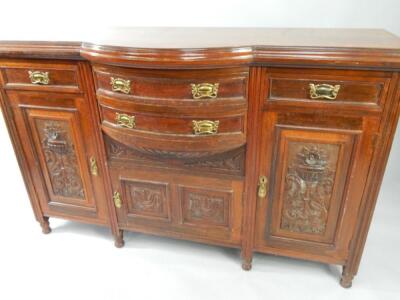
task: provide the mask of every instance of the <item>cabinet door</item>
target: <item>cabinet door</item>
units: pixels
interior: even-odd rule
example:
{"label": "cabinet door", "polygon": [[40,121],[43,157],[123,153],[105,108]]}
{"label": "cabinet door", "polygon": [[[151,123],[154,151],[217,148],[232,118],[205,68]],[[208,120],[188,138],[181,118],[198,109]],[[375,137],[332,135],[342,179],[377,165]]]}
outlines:
{"label": "cabinet door", "polygon": [[193,174],[144,168],[137,165],[134,169],[115,164],[110,170],[118,221],[120,228],[153,233],[203,242],[233,246],[240,246],[242,213],[242,195],[243,185],[240,180],[234,180],[218,178],[197,176]]}
{"label": "cabinet door", "polygon": [[88,99],[82,95],[42,92],[34,92],[8,91],[7,96],[19,137],[22,141],[24,154],[28,162],[42,211],[45,215],[65,217],[93,223],[106,224],[106,206],[100,171],[97,165],[98,154],[96,149],[95,130],[95,123],[89,109]]}
{"label": "cabinet door", "polygon": [[377,126],[377,119],[364,117],[320,116],[309,114],[266,112],[263,117],[263,129],[260,157],[260,176],[265,175],[269,182],[269,191],[265,198],[259,198],[257,205],[256,248],[263,251],[288,255],[297,257],[337,263],[342,263],[346,258],[349,244],[353,231],[373,148],[374,130]]}

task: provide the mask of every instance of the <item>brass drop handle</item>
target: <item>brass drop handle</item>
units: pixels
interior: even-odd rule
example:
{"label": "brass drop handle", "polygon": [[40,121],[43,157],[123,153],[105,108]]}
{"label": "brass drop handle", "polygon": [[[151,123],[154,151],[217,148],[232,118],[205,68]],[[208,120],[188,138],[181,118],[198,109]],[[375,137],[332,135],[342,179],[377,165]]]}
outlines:
{"label": "brass drop handle", "polygon": [[36,84],[47,85],[49,84],[49,72],[35,71],[28,71],[29,77],[31,81],[32,84]]}
{"label": "brass drop handle", "polygon": [[198,84],[191,84],[192,91],[192,95],[194,99],[198,99],[207,98],[215,99],[216,98],[218,93],[219,83],[213,83],[215,84],[207,83],[202,83]]}
{"label": "brass drop handle", "polygon": [[340,85],[320,84],[309,83],[310,93],[310,98],[313,99],[321,99],[334,100],[336,99],[338,94],[341,87]]}
{"label": "brass drop handle", "polygon": [[192,122],[193,133],[196,135],[206,135],[215,134],[218,132],[219,122],[219,121],[202,120],[198,121],[194,120]]}
{"label": "brass drop handle", "polygon": [[113,199],[115,207],[119,209],[122,207],[122,201],[120,193],[117,191],[115,191],[113,195]]}
{"label": "brass drop handle", "polygon": [[259,179],[258,186],[258,190],[257,194],[259,198],[265,198],[268,192],[268,180],[266,176],[260,176]]}
{"label": "brass drop handle", "polygon": [[94,176],[98,176],[98,168],[96,158],[92,156],[90,159],[90,170],[92,175]]}
{"label": "brass drop handle", "polygon": [[117,124],[117,125],[127,128],[132,129],[136,127],[135,118],[135,116],[133,116],[126,114],[116,113],[115,119]]}
{"label": "brass drop handle", "polygon": [[131,90],[131,81],[126,79],[118,78],[111,77],[110,80],[112,91],[116,92],[120,92],[125,94],[129,94]]}

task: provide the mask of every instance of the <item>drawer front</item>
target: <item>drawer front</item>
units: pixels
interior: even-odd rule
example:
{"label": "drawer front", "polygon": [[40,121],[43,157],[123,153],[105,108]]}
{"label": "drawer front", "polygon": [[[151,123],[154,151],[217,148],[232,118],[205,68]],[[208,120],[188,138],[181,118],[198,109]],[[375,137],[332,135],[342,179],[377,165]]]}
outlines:
{"label": "drawer front", "polygon": [[[130,111],[101,106],[101,110],[102,122],[110,124],[122,129],[133,129],[143,131],[153,132],[151,133],[186,135],[192,136],[197,135],[219,135],[231,133],[244,133],[244,122],[245,114],[230,116],[223,115],[210,117],[206,114],[202,116],[182,116],[180,117],[156,114],[137,112],[139,111]],[[207,120],[210,123],[203,122]],[[210,127],[206,127],[208,123]]]}
{"label": "drawer front", "polygon": [[162,101],[185,100],[200,104],[206,101],[221,101],[229,99],[235,99],[239,101],[245,101],[247,92],[246,89],[248,74],[248,68],[213,69],[211,70],[152,70],[94,66],[94,73],[98,92],[108,92],[123,97],[130,97],[134,99],[141,100],[149,99]]}
{"label": "drawer front", "polygon": [[240,148],[245,145],[246,141],[245,128],[245,115],[226,116],[226,115],[209,117],[205,115],[204,116],[182,117],[173,117],[154,114],[145,114],[140,112],[122,111],[117,109],[101,106],[102,125],[102,129],[105,135],[129,148],[154,158],[166,158],[184,160],[206,157],[223,154]]}
{"label": "drawer front", "polygon": [[78,68],[77,64],[72,63],[40,61],[37,62],[33,61],[16,61],[11,62],[5,62],[1,64],[1,68],[4,80],[4,89],[38,90],[55,91],[76,92],[80,91],[78,73]]}
{"label": "drawer front", "polygon": [[270,68],[268,71],[267,79],[269,88],[267,95],[267,102],[297,102],[297,104],[310,105],[314,103],[321,105],[322,104],[350,106],[360,108],[381,110],[387,91],[390,78],[390,74],[385,72],[363,71],[328,70]]}
{"label": "drawer front", "polygon": [[190,175],[179,174],[172,172],[164,172],[137,167],[134,171],[123,167],[119,168],[113,167],[110,171],[112,181],[114,198],[119,226],[124,229],[130,229],[181,238],[239,246],[240,240],[242,210],[241,212],[242,182],[213,178],[208,178]]}

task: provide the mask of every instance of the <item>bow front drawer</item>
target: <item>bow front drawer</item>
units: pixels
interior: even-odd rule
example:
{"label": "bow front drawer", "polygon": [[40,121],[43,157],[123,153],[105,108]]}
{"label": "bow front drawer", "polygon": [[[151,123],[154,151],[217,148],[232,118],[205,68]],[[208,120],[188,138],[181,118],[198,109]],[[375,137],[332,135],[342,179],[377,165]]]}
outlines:
{"label": "bow front drawer", "polygon": [[161,104],[170,103],[174,101],[176,105],[184,105],[201,106],[207,103],[222,104],[228,104],[234,100],[237,105],[246,101],[246,84],[248,77],[248,68],[210,69],[212,70],[153,70],[129,68],[122,68],[106,66],[94,66],[94,71],[98,94],[112,95],[124,99],[130,99],[136,102],[142,102],[149,101],[154,104]]}
{"label": "bow front drawer", "polygon": [[1,66],[4,78],[4,85],[5,89],[32,90],[52,91],[71,92],[79,92],[81,89],[79,85],[78,70],[78,65],[75,63],[60,62],[50,63],[47,61],[15,61],[11,62],[4,62]]}
{"label": "bow front drawer", "polygon": [[331,70],[271,68],[268,72],[267,78],[269,87],[267,95],[267,104],[274,105],[286,105],[304,106],[312,108],[327,107],[334,107],[340,109],[351,109],[377,111],[380,112],[384,102],[391,76],[389,73],[378,71],[367,71]]}
{"label": "bow front drawer", "polygon": [[102,129],[104,134],[121,143],[135,150],[147,154],[171,158],[186,159],[203,157],[223,153],[240,148],[246,143],[245,126],[246,114],[234,115],[214,115],[210,117],[206,115],[181,116],[181,117],[165,115],[144,113],[139,111],[118,109],[101,105]]}

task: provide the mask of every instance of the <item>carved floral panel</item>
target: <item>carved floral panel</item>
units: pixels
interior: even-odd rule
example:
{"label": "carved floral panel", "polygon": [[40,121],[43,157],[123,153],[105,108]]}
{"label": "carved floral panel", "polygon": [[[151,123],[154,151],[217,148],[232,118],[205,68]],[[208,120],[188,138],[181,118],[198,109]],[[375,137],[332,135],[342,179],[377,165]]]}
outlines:
{"label": "carved floral panel", "polygon": [[205,225],[212,225],[229,226],[229,207],[232,196],[230,192],[215,191],[211,190],[210,191],[201,189],[182,187],[181,192],[184,223],[193,223]]}
{"label": "carved floral panel", "polygon": [[52,190],[54,195],[65,197],[83,199],[85,198],[84,189],[77,156],[73,142],[68,121],[54,120],[49,120],[37,119],[36,123],[43,153],[44,153],[45,161],[50,179]]}
{"label": "carved floral panel", "polygon": [[125,188],[127,195],[129,203],[129,212],[137,215],[150,216],[162,218],[169,218],[168,208],[167,185],[162,183],[151,183],[135,181],[124,181]]}
{"label": "carved floral panel", "polygon": [[281,229],[294,232],[324,235],[326,228],[329,209],[331,201],[340,146],[336,144],[319,144],[299,142],[290,142],[288,146],[287,169],[284,175],[284,184],[283,205],[281,221]]}

